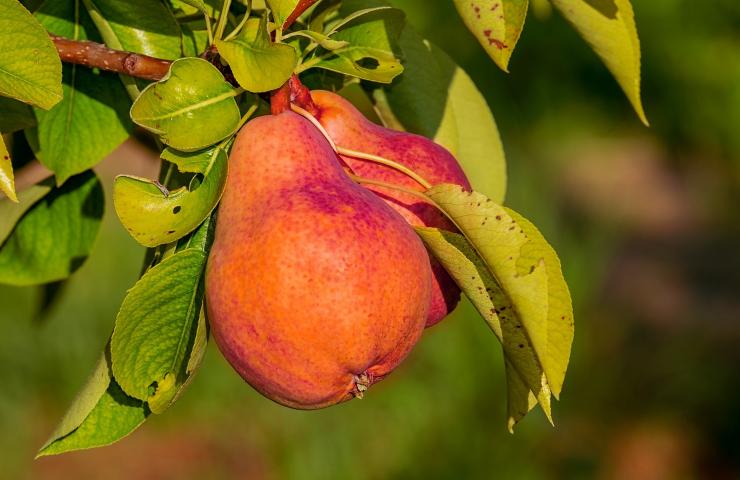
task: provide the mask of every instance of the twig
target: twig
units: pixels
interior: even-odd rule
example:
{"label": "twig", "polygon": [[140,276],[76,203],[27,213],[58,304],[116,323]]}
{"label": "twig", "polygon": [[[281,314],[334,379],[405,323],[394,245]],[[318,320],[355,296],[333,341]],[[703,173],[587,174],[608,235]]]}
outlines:
{"label": "twig", "polygon": [[141,54],[111,49],[96,42],[72,40],[60,36],[50,35],[63,62],[77,64],[123,74],[134,77],[151,80],[160,80],[166,75],[172,62],[168,60],[160,59]]}
{"label": "twig", "polygon": [[300,0],[294,10],[291,14],[286,20],[282,26],[282,30],[286,30],[309,8],[319,0]]}

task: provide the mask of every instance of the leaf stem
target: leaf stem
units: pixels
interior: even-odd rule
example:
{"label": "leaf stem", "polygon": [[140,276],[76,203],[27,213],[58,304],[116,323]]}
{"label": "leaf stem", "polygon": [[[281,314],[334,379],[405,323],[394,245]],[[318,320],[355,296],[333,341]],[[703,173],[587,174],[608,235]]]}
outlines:
{"label": "leaf stem", "polygon": [[238,25],[222,40],[227,41],[232,39],[242,30],[249,18],[251,14],[252,6],[252,0],[247,0],[247,9],[242,19]]}
{"label": "leaf stem", "polygon": [[217,27],[215,34],[215,39],[221,39],[223,35],[227,22],[231,5],[231,0],[224,0],[221,11],[219,15]]}
{"label": "leaf stem", "polygon": [[337,154],[369,161],[387,166],[400,172],[405,174],[418,183],[426,190],[433,186],[420,175],[407,167],[399,163],[381,156],[337,146],[329,134],[316,117],[306,110],[292,103],[291,104],[291,109],[311,122],[323,135],[327,140],[332,148]]}

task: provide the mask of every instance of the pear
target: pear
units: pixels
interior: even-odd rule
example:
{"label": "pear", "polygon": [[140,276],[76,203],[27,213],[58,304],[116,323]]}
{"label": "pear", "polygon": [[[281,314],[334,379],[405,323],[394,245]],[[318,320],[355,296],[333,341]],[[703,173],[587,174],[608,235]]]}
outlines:
{"label": "pear", "polygon": [[291,112],[255,118],[239,132],[230,156],[229,175],[220,207],[214,241],[206,272],[207,313],[213,335],[223,355],[237,372],[260,393],[281,404],[298,409],[319,409],[360,396],[369,386],[385,377],[406,357],[423,332],[431,297],[430,265],[425,248],[407,222],[377,196],[350,180],[327,140],[308,120]]}
{"label": "pear", "polygon": [[[332,92],[315,90],[311,92],[317,118],[332,139],[338,146],[387,158],[408,167],[433,185],[444,183],[457,184],[468,190],[472,188],[459,164],[452,154],[441,146],[422,136],[389,129],[371,122],[347,100]],[[414,226],[424,226],[456,231],[454,225],[437,209],[414,196],[384,187],[368,186]],[[433,276],[432,299],[427,326],[435,325],[454,309],[460,298],[460,290],[440,264],[431,258]],[[388,166],[347,156],[342,156],[343,161],[358,176],[424,192],[424,187],[408,176]]]}

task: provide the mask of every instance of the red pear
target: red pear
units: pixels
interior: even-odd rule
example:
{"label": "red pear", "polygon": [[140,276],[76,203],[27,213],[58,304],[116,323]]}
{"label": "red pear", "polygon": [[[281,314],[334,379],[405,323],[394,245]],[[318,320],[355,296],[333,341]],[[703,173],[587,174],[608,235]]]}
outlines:
{"label": "red pear", "polygon": [[239,133],[230,156],[229,176],[219,211],[216,234],[206,273],[206,300],[211,330],[222,353],[238,373],[259,392],[280,404],[301,409],[323,408],[359,396],[371,385],[389,374],[408,354],[423,332],[431,298],[430,263],[423,245],[404,219],[374,194],[353,182],[346,174],[338,157],[322,134],[309,121],[291,112],[252,119]]}
{"label": "red pear", "polygon": [[[459,164],[452,154],[441,146],[422,136],[393,130],[373,123],[365,118],[351,103],[335,93],[324,91],[312,91],[311,95],[317,111],[315,116],[338,146],[387,158],[405,166],[417,173],[433,185],[444,183],[458,184],[469,190],[471,186]],[[434,207],[414,196],[383,187],[368,186],[405,218],[412,226],[425,226],[457,231],[451,222]],[[460,290],[439,263],[431,259],[433,273],[432,300],[427,326],[431,326],[442,320],[459,302]],[[424,191],[423,187],[410,177],[388,166],[343,155],[343,160],[355,174],[361,177],[393,184],[409,189]]]}

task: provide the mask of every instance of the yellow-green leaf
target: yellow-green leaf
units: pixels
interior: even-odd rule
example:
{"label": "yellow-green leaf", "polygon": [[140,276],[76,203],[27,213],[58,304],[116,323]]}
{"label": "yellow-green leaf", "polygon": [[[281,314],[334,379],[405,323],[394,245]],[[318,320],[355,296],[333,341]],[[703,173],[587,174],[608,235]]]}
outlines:
{"label": "yellow-green leaf", "polygon": [[18,201],[15,190],[13,169],[10,155],[2,137],[0,134],[0,189],[8,198],[17,203]]}
{"label": "yellow-green leaf", "polygon": [[[200,153],[203,158],[210,163],[205,171],[203,181],[194,188],[182,187],[170,192],[163,190],[163,187],[148,179],[130,176],[117,176],[114,186],[114,205],[120,221],[133,237],[144,246],[152,247],[176,241],[196,229],[213,210],[220,199],[225,186],[227,175],[227,155],[223,149],[218,148]],[[199,162],[191,158],[186,170]]]}
{"label": "yellow-green leaf", "polygon": [[297,54],[294,48],[285,44],[272,42],[269,35],[266,17],[262,17],[258,24],[258,29],[253,28],[257,19],[250,19],[245,27],[237,38],[227,41],[216,40],[216,45],[221,56],[228,62],[237,81],[242,87],[251,92],[264,92],[276,89],[283,85],[292,74],[298,60]]}
{"label": "yellow-green leaf", "polygon": [[633,9],[630,0],[550,0],[553,4],[574,27],[603,61],[625,93],[640,119],[647,125],[648,121],[644,112],[640,92],[640,44],[634,17]]}
{"label": "yellow-green leaf", "polygon": [[276,24],[282,27],[287,19],[293,12],[298,4],[300,0],[265,0],[271,11]]}
{"label": "yellow-green leaf", "polygon": [[[453,278],[473,304],[502,344],[505,359],[511,364],[513,371],[509,373],[520,384],[526,386],[526,392],[536,392],[533,396],[537,399],[549,419],[551,419],[550,397],[551,393],[542,367],[528,336],[527,328],[508,292],[504,291],[494,277],[494,272],[475,250],[463,235],[433,228],[416,228],[417,232],[427,247]],[[520,402],[516,401],[509,405],[509,412],[521,410]],[[510,402],[521,397],[521,392],[509,392]]]}
{"label": "yellow-green leaf", "polygon": [[49,109],[62,99],[62,82],[61,62],[54,46],[44,28],[18,0],[0,0],[0,83],[0,95],[8,96],[44,109]]}
{"label": "yellow-green leaf", "polygon": [[508,71],[508,64],[515,46],[519,38],[524,25],[528,6],[528,0],[453,0],[465,24],[497,65],[504,71]]}
{"label": "yellow-green leaf", "polygon": [[547,347],[544,354],[543,364],[546,365],[546,371],[551,390],[555,398],[559,398],[568,364],[574,333],[574,325],[572,303],[569,289],[563,276],[560,261],[555,251],[532,223],[513,210],[506,208],[507,212],[527,236],[529,240],[522,248],[518,263],[525,266],[536,263],[542,258],[547,274],[548,283],[547,290],[548,294],[547,335]]}

